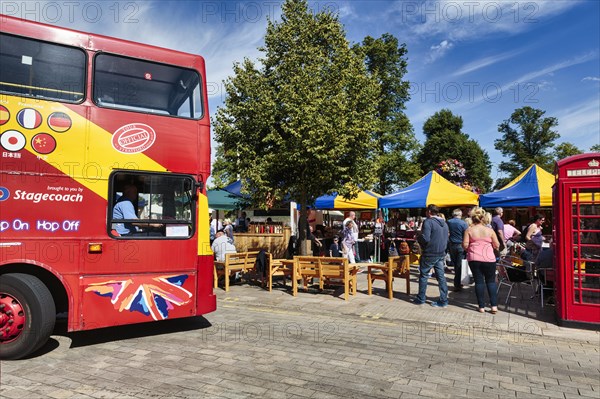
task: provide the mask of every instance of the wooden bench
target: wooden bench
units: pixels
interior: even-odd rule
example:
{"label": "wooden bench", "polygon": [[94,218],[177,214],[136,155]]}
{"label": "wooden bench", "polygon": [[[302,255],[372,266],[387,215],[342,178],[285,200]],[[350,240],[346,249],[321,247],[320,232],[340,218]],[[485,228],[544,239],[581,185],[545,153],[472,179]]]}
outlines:
{"label": "wooden bench", "polygon": [[259,277],[263,286],[272,260],[272,255],[268,252],[265,253],[266,257],[266,270],[264,274],[259,276],[256,267],[256,261],[260,252],[261,251],[253,251],[251,252],[229,253],[225,255],[225,262],[214,261],[214,289],[218,288],[218,282],[220,277],[224,276],[224,287],[225,291],[229,291],[230,279],[235,273],[240,272],[243,274],[253,274],[258,279]]}
{"label": "wooden bench", "polygon": [[356,295],[357,274],[358,269],[355,265],[350,265],[347,258],[331,257],[297,256],[294,259],[294,266],[292,279],[293,289],[293,295],[296,296],[298,289],[298,280],[302,279],[304,288],[307,291],[307,281],[318,277],[319,281],[319,287],[321,291],[325,284],[332,285],[344,285],[344,300],[348,300],[348,294]]}
{"label": "wooden bench", "polygon": [[393,281],[394,277],[404,278],[406,280],[407,294],[410,295],[410,255],[402,255],[398,256],[391,256],[384,265],[374,265],[368,266],[368,271],[367,275],[368,283],[368,295],[372,295],[372,285],[375,280],[381,280],[385,282],[388,293],[388,298],[393,300]]}
{"label": "wooden bench", "polygon": [[271,259],[270,264],[267,285],[270,292],[272,291],[273,281],[273,277],[283,277],[283,283],[285,287],[286,281],[288,277],[291,279],[293,275],[294,265],[294,261],[289,259]]}

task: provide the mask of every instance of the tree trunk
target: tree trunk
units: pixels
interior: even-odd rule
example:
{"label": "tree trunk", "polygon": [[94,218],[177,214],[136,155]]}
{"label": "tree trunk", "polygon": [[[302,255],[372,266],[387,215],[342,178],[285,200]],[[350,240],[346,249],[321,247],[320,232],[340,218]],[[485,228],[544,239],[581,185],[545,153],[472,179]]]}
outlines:
{"label": "tree trunk", "polygon": [[308,239],[307,234],[308,228],[307,205],[306,195],[302,195],[301,202],[300,215],[298,225],[298,232],[299,254],[304,256],[308,255],[307,250],[307,243]]}

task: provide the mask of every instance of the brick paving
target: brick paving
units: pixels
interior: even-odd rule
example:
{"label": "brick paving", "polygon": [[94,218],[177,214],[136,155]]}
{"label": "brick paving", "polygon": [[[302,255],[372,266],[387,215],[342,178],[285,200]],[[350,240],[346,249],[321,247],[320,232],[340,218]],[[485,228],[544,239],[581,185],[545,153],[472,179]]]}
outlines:
{"label": "brick paving", "polygon": [[[217,289],[218,311],[202,317],[75,333],[61,332],[60,324],[48,345],[29,359],[0,362],[0,398],[366,398],[600,398],[600,336],[598,331],[562,328],[555,324],[553,306],[540,307],[539,299],[530,299],[532,292],[526,287],[495,315],[477,313],[473,286],[460,293],[450,293],[450,307],[443,309],[413,305],[404,292],[404,282],[397,283],[395,298],[388,301],[381,282],[376,283],[373,297],[366,295],[366,277],[360,274],[357,296],[343,302],[339,290],[301,292],[292,298],[289,287],[276,287],[272,294],[252,284],[233,285],[229,293]],[[437,285],[431,279],[428,300],[436,300]],[[416,274],[412,279],[411,292],[417,291]],[[504,287],[499,294],[502,304],[507,293]]]}

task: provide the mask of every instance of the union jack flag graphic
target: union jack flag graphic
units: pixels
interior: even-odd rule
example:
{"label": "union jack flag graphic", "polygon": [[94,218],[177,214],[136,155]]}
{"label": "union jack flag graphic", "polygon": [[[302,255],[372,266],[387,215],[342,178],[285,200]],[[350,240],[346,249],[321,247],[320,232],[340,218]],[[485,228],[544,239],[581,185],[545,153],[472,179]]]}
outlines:
{"label": "union jack flag graphic", "polygon": [[147,316],[151,315],[154,320],[167,319],[169,310],[174,309],[174,306],[181,306],[189,303],[192,297],[192,293],[183,288],[182,285],[188,277],[187,275],[171,275],[169,276],[147,277],[139,277],[122,280],[113,280],[90,284],[85,290],[87,292],[94,292],[101,296],[110,297],[115,309],[118,309],[120,313],[124,310],[140,312]]}

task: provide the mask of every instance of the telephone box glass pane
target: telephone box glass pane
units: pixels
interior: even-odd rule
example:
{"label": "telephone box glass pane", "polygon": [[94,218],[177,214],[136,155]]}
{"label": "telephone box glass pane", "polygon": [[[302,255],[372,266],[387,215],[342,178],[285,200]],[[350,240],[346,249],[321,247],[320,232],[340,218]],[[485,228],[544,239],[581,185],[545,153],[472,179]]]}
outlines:
{"label": "telephone box glass pane", "polygon": [[573,207],[573,235],[574,257],[574,299],[576,303],[595,304],[600,304],[600,194],[597,189],[572,189]]}

